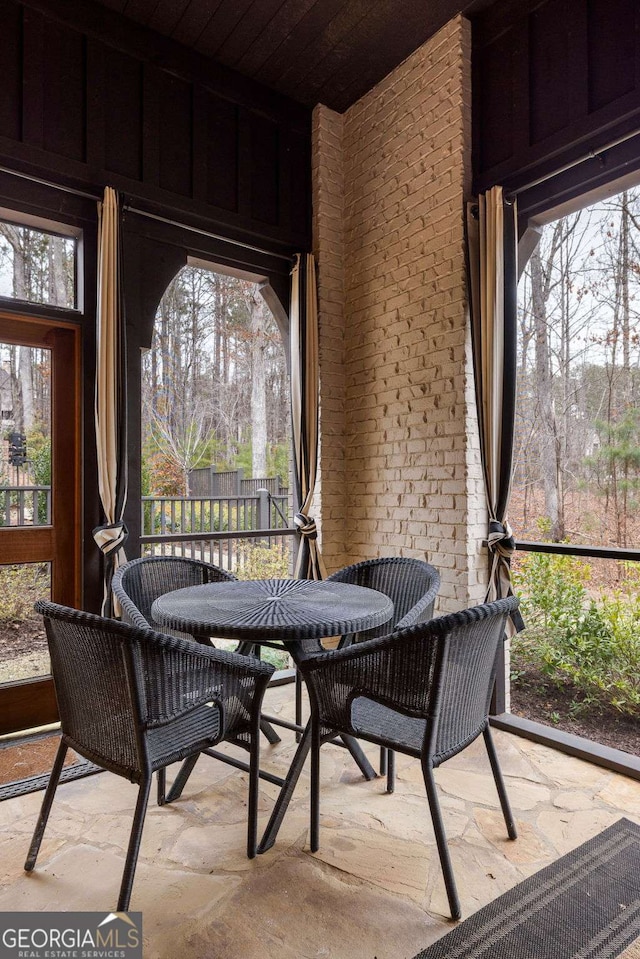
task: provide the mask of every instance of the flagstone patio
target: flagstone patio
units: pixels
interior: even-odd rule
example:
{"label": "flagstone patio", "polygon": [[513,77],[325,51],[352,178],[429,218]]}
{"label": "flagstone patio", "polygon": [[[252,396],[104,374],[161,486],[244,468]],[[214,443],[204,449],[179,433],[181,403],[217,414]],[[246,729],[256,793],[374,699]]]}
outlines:
{"label": "flagstone patio", "polygon": [[[418,763],[399,756],[396,793],[386,795],[382,778],[366,783],[344,749],[323,748],[320,852],[308,852],[308,779],[301,779],[274,848],[250,862],[246,857],[246,775],[208,757],[201,758],[181,800],[166,808],[150,804],[130,909],[143,912],[144,959],[409,959],[452,927]],[[464,917],[623,816],[640,823],[640,783],[505,733],[495,734],[519,833],[518,841],[508,841],[481,741],[442,767],[436,773]],[[42,792],[0,802],[0,910],[111,910],[115,905],[137,789],[107,772],[60,786],[35,872],[28,877],[22,869]],[[284,774],[295,749],[294,735],[284,730],[282,744],[263,747],[263,767]],[[266,710],[292,718],[293,687],[269,689]],[[260,829],[264,827],[278,789],[261,782]]]}

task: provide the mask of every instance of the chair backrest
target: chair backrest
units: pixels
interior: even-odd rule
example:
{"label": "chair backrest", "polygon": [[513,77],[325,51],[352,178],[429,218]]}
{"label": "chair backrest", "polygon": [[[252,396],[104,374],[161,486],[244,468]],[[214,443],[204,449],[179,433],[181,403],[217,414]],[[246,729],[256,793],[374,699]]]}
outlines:
{"label": "chair backrest", "polygon": [[[381,557],[348,566],[328,577],[329,580],[357,585],[374,589],[390,597],[394,604],[394,616],[391,628],[396,629],[432,619],[435,600],[440,586],[440,576],[436,568],[424,561],[405,557]],[[389,623],[380,627],[351,637],[352,641],[366,640],[389,633]]]}
{"label": "chair backrest", "polygon": [[[152,604],[161,595],[181,588],[212,582],[235,580],[235,576],[214,565],[198,560],[180,557],[143,557],[124,564],[116,571],[112,583],[113,592],[120,603],[124,622],[143,628],[157,628],[151,615]],[[162,632],[183,638],[191,638],[187,634],[162,627]]]}
{"label": "chair backrest", "polygon": [[439,668],[434,678],[435,710],[433,729],[427,733],[428,749],[435,766],[457,752],[476,737],[487,725],[491,698],[497,669],[499,648],[505,637],[506,618],[518,607],[518,598],[512,597],[470,608],[435,620],[429,624],[432,634],[438,633],[444,646]]}
{"label": "chair backrest", "polygon": [[133,635],[139,635],[139,631],[116,621],[44,601],[38,601],[34,607],[44,618],[51,659],[52,671],[63,734],[79,747],[82,754],[103,766],[135,780],[141,768],[141,757],[137,732],[141,719],[132,684],[132,671],[125,650]]}

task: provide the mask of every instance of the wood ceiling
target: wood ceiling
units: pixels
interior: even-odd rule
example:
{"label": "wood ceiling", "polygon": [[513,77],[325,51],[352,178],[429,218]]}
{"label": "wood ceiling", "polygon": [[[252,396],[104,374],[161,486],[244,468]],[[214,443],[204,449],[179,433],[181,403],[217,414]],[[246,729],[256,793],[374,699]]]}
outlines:
{"label": "wood ceiling", "polygon": [[320,102],[342,113],[458,12],[470,13],[489,4],[490,0],[96,0],[118,13],[221,63],[309,107]]}

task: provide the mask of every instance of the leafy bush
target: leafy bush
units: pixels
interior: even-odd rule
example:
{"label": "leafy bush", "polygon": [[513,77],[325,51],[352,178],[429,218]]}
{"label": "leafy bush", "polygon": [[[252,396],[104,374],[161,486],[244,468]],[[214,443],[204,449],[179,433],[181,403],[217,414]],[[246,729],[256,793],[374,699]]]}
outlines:
{"label": "leafy bush", "polygon": [[49,572],[47,564],[0,565],[0,621],[19,621],[34,616],[33,605],[37,599],[48,597],[49,591]]}
{"label": "leafy bush", "polygon": [[637,627],[640,615],[637,575],[629,575],[624,588],[611,595],[592,596],[588,589],[591,571],[589,565],[573,557],[531,552],[523,559],[520,570],[514,573],[514,585],[520,595],[522,612],[527,628],[512,640],[512,663],[515,674],[532,670],[540,672],[556,685],[571,685],[575,691],[574,710],[600,705],[610,705],[627,714],[635,714],[640,708],[640,638]]}
{"label": "leafy bush", "polygon": [[270,546],[249,544],[238,545],[238,565],[235,571],[238,579],[245,580],[276,578],[286,578],[290,577],[289,566],[289,550],[280,544]]}

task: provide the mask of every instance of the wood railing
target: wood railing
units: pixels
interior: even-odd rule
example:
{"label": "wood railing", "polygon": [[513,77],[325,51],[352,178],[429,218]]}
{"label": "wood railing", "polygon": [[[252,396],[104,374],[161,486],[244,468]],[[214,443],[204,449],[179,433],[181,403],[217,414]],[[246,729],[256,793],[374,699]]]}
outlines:
{"label": "wood railing", "polygon": [[0,527],[43,526],[51,524],[51,486],[21,485],[19,486],[0,486]]}
{"label": "wood railing", "polygon": [[160,555],[179,555],[203,559],[230,570],[236,570],[251,561],[251,551],[259,548],[265,556],[265,551],[270,551],[269,560],[280,573],[289,572],[293,559],[296,529],[290,524],[288,496],[273,496],[268,490],[260,489],[255,495],[202,497],[147,496],[142,498],[142,527],[141,543],[145,551]]}

